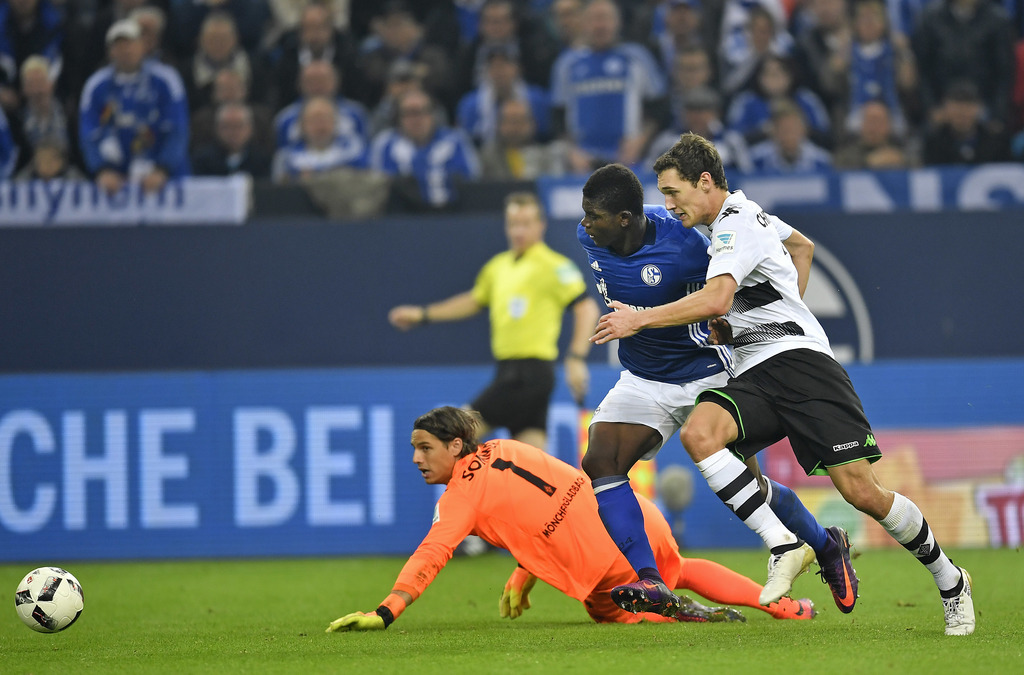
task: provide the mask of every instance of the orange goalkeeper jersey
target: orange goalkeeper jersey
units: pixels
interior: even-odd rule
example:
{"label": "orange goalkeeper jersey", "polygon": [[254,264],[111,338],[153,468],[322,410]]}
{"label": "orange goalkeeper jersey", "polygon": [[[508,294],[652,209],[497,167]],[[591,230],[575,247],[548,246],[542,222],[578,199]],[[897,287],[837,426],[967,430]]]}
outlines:
{"label": "orange goalkeeper jersey", "polygon": [[[403,568],[394,587],[417,599],[450,559],[456,546],[469,534],[476,534],[492,545],[509,550],[521,566],[545,582],[582,602],[615,567],[630,567],[603,527],[590,481],[583,472],[534,447],[512,440],[494,440],[480,446],[476,452],[462,458],[455,464],[452,478],[437,504],[431,529]],[[678,560],[678,549],[665,520],[650,502],[641,498],[647,529],[660,566],[663,560]]]}

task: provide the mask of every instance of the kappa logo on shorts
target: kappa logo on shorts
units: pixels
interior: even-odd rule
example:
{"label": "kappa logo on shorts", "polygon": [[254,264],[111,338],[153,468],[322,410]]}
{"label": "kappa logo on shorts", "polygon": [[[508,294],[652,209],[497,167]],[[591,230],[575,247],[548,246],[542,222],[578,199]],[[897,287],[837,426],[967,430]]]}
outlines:
{"label": "kappa logo on shorts", "polygon": [[832,446],[833,447],[834,452],[838,452],[858,447],[861,445],[858,441],[852,441],[850,442]]}
{"label": "kappa logo on shorts", "polygon": [[733,253],[735,249],[735,241],[736,235],[735,231],[715,232],[713,242],[713,254]]}

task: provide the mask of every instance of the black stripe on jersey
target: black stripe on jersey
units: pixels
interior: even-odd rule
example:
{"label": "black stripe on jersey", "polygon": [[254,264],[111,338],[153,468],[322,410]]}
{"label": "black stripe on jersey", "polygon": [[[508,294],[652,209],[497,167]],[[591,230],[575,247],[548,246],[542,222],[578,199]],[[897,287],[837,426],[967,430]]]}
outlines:
{"label": "black stripe on jersey", "polygon": [[516,465],[512,462],[498,458],[492,462],[492,468],[499,470],[510,470],[515,474],[538,488],[549,496],[553,496],[557,489],[538,476],[527,470]]}
{"label": "black stripe on jersey", "polygon": [[790,321],[783,323],[772,322],[751,327],[735,335],[732,343],[734,347],[744,346],[756,343],[769,341],[788,336],[801,336],[805,334],[801,326],[795,322]]}
{"label": "black stripe on jersey", "polygon": [[745,312],[757,307],[761,307],[782,299],[781,293],[771,285],[768,280],[754,286],[746,287],[739,289],[734,295],[733,306],[732,310],[736,312]]}

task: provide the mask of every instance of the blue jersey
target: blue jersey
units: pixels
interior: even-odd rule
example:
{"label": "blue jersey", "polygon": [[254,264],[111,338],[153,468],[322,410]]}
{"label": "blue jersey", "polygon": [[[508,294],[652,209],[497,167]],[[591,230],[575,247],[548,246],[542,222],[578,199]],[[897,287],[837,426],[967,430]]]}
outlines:
{"label": "blue jersey", "polygon": [[565,121],[569,136],[581,149],[599,157],[614,159],[618,154],[620,143],[624,138],[640,134],[643,124],[644,102],[663,97],[666,93],[666,85],[660,68],[651,53],[640,44],[622,43],[604,51],[596,51],[586,48],[566,50],[556,61],[552,70],[552,104],[565,108]]}
{"label": "blue jersey", "polygon": [[[771,120],[772,101],[751,90],[744,90],[736,95],[729,107],[726,118],[726,123],[729,128],[742,134],[747,138],[757,140],[768,134],[768,130]],[[830,132],[831,120],[827,109],[817,94],[807,88],[798,88],[792,95],[792,100],[801,110],[806,120],[809,129],[825,136]]]}
{"label": "blue jersey", "polygon": [[[362,104],[339,96],[336,100],[337,116],[337,135],[348,139],[348,143],[354,148],[353,153],[360,155],[368,153],[369,139],[369,125],[367,112]],[[300,116],[304,102],[300,100],[287,106],[277,114],[274,120],[275,135],[278,149],[301,141]]]}
{"label": "blue jersey", "polygon": [[[456,112],[457,125],[470,134],[473,139],[482,144],[495,139],[497,134],[500,104],[492,85],[484,84],[464,95],[460,100]],[[533,114],[537,138],[546,139],[550,136],[551,126],[550,99],[547,91],[540,87],[522,81],[515,86],[514,100],[527,101]]]}
{"label": "blue jersey", "polygon": [[130,75],[116,73],[112,66],[104,67],[92,75],[85,84],[80,105],[80,143],[86,166],[93,174],[104,168],[111,168],[128,175],[134,163],[144,162],[162,167],[172,177],[187,175],[189,171],[187,150],[189,137],[189,117],[188,106],[181,78],[173,68],[153,60],[145,60],[138,72]]}
{"label": "blue jersey", "polygon": [[[686,228],[662,206],[644,205],[647,226],[642,246],[630,256],[622,257],[605,248],[596,246],[580,223],[578,227],[578,239],[585,250],[599,291],[607,304],[615,300],[639,309],[670,303],[705,286],[710,244],[708,238],[698,231]],[[729,348],[709,345],[710,332],[706,321],[695,324],[643,330],[635,335],[618,341],[618,359],[624,367],[637,376],[657,382],[680,384],[711,376],[732,367],[732,356]]]}
{"label": "blue jersey", "polygon": [[370,164],[372,168],[390,175],[413,175],[417,179],[423,199],[432,206],[443,206],[452,202],[456,197],[456,178],[469,180],[479,178],[481,173],[479,160],[472,142],[467,134],[460,129],[441,127],[425,145],[419,146],[393,128],[380,132],[374,139],[371,147]]}

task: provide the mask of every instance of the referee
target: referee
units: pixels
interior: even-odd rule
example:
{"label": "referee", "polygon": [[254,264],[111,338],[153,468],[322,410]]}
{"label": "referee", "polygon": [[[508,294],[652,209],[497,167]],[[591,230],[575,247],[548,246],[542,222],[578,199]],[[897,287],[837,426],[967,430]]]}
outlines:
{"label": "referee", "polygon": [[541,204],[533,193],[519,192],[508,195],[505,202],[505,226],[509,249],[491,258],[479,272],[472,289],[432,304],[396,306],[389,313],[389,321],[398,329],[405,330],[432,322],[464,320],[488,307],[491,330],[491,346],[497,365],[495,378],[469,405],[480,413],[487,430],[505,427],[514,439],[546,449],[547,412],[555,382],[555,367],[563,313],[571,306],[574,319],[573,334],[565,361],[566,380],[576,400],[582,400],[589,384],[589,373],[585,361],[591,345],[590,341],[599,315],[597,303],[587,294],[585,282],[578,268],[571,260],[549,248],[543,240],[546,225]]}

